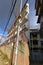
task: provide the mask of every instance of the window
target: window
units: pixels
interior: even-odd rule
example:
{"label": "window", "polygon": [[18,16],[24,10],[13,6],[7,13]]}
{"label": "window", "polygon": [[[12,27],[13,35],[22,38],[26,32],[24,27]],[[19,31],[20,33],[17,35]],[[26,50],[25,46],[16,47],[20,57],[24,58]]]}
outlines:
{"label": "window", "polygon": [[34,53],[35,52],[38,52],[39,49],[37,48],[33,48]]}
{"label": "window", "polygon": [[33,45],[38,45],[38,40],[33,40]]}
{"label": "window", "polygon": [[43,41],[41,41],[41,47],[43,47]]}
{"label": "window", "polygon": [[37,37],[37,33],[34,32],[33,35],[33,37]]}
{"label": "window", "polygon": [[43,41],[41,41],[41,48],[40,49],[43,54]]}
{"label": "window", "polygon": [[32,37],[32,33],[30,33],[30,40]]}
{"label": "window", "polygon": [[41,0],[38,0],[39,7],[40,7],[42,3]]}
{"label": "window", "polygon": [[[42,21],[40,27],[41,25],[42,30],[43,28],[43,21]],[[42,18],[42,20],[43,20],[43,19]]]}
{"label": "window", "polygon": [[43,40],[43,31],[41,29],[40,34],[40,38],[42,38]]}
{"label": "window", "polygon": [[43,53],[43,48],[40,48],[41,53]]}

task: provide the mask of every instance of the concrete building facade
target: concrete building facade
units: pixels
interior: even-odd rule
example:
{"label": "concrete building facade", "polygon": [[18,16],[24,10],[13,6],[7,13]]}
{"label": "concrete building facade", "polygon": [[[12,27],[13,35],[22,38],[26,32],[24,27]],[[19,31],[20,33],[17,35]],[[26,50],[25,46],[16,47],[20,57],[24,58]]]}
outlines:
{"label": "concrete building facade", "polygon": [[[1,62],[1,60],[0,59],[1,64],[0,62],[0,65],[29,65],[29,45],[28,41],[29,41],[25,33],[27,30],[28,32],[27,26],[26,28],[25,24],[28,20],[28,14],[29,14],[28,10],[29,6],[28,8],[29,4],[26,2],[24,6],[22,8],[21,12],[18,14],[13,23],[9,29],[8,33],[7,38],[0,46],[0,56],[1,54],[0,58],[2,57],[2,61],[3,59],[5,60]],[[3,58],[2,54],[3,55],[5,56]],[[23,14],[24,14],[24,15],[23,16]],[[19,37],[18,38],[18,36],[19,36]],[[8,58],[5,58],[6,57]]]}

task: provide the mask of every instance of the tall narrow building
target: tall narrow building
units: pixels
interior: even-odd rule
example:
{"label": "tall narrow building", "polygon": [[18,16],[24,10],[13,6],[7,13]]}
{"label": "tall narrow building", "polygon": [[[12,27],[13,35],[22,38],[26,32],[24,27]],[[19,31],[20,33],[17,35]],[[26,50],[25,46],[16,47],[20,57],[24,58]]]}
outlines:
{"label": "tall narrow building", "polygon": [[[0,46],[0,60],[1,58],[0,62],[0,65],[29,65],[29,45],[28,41],[29,41],[27,37],[25,32],[28,31],[28,27],[26,27],[26,23],[30,21],[28,21],[29,7],[29,3],[27,3],[27,0],[24,6],[23,5],[21,12],[18,13],[11,26],[9,29],[8,34],[6,39]],[[1,61],[2,60],[2,63]]]}
{"label": "tall narrow building", "polygon": [[36,12],[36,16],[38,16],[37,24],[38,23],[40,23],[40,30],[34,28],[35,29],[30,29],[30,65],[42,65],[43,63],[43,57],[42,59],[43,55],[43,32],[41,30],[43,30],[42,26],[43,26],[42,22],[43,20],[43,12],[42,14],[43,10],[43,8],[42,10],[43,6],[42,8],[43,4],[42,6],[43,0],[35,0],[35,5],[34,5]]}
{"label": "tall narrow building", "polygon": [[40,55],[40,37],[39,30],[37,29],[30,29],[30,65],[40,65],[39,61],[41,61],[41,58],[39,57]]}
{"label": "tall narrow building", "polygon": [[[43,39],[43,0],[35,0],[35,4],[36,14],[38,17],[37,23],[40,23],[40,38]],[[43,41],[40,42],[43,43]]]}

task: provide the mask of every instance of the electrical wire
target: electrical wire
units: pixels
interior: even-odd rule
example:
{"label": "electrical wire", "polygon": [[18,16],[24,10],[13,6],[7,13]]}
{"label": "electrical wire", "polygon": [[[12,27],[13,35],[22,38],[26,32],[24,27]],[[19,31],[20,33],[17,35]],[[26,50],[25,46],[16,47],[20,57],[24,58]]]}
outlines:
{"label": "electrical wire", "polygon": [[28,1],[29,0],[26,0],[25,5],[24,3],[24,7]]}
{"label": "electrical wire", "polygon": [[[17,0],[15,0],[15,3],[14,0],[12,1],[13,9],[12,7],[11,5],[10,11],[11,11],[10,16],[6,25],[3,33],[4,34],[8,25],[13,12],[14,8],[16,4]],[[25,5],[24,3],[24,7],[28,1],[29,0],[26,0]],[[14,2],[14,6],[13,3],[13,1]],[[12,11],[11,9],[12,8]]]}
{"label": "electrical wire", "polygon": [[10,7],[11,12],[7,23],[4,30],[3,35],[5,32],[7,27],[11,17],[15,6],[17,1],[18,0],[15,0],[14,4],[14,6],[12,1],[13,8],[11,5],[12,9],[12,11]]}
{"label": "electrical wire", "polygon": [[[5,32],[8,25],[9,21],[12,15],[13,11],[16,4],[17,0],[15,0],[14,5],[13,5],[13,2],[12,2],[13,7],[9,19],[5,27],[4,32],[3,32],[3,35]],[[26,4],[28,2],[28,0],[26,0],[25,4],[24,4],[23,8]],[[11,7],[10,10],[11,10]],[[14,1],[14,0],[13,1]],[[12,7],[12,6],[11,6]]]}
{"label": "electrical wire", "polygon": [[[11,17],[14,9],[15,5],[17,1],[18,0],[15,0],[15,3],[14,0],[13,1],[12,0],[13,9],[12,7],[11,5],[10,11],[11,9],[12,8],[12,10],[9,18],[4,30],[3,35],[5,32],[7,27]],[[28,0],[26,0],[25,4],[23,5],[25,6]],[[13,3],[13,2],[14,2],[14,6]]]}
{"label": "electrical wire", "polygon": [[[3,34],[4,34],[9,23],[9,21],[12,15],[15,5],[17,0],[15,0],[15,3],[14,0],[12,0],[12,3],[9,13],[10,13],[9,18],[4,30]],[[1,39],[2,41],[2,36]],[[11,10],[11,9],[12,9],[13,10]],[[11,14],[10,12],[11,11]]]}

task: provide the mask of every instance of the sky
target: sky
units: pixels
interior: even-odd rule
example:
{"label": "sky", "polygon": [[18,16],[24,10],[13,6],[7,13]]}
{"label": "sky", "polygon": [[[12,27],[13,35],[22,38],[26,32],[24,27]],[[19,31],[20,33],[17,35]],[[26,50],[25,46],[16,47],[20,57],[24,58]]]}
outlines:
{"label": "sky", "polygon": [[[10,8],[12,3],[12,0],[0,0],[0,34],[3,34],[4,31],[4,28],[5,28],[7,22],[9,17],[9,14],[10,14]],[[29,10],[31,11],[29,12],[29,23],[30,23],[30,28],[39,28],[39,24],[37,24],[37,19],[38,17],[35,16],[35,14],[36,12],[35,12],[35,0],[30,0],[28,2],[29,3]],[[19,11],[20,5],[19,6],[20,2],[19,3],[17,1],[16,6],[9,22],[9,24],[8,24],[5,34],[7,34],[8,30],[13,21],[14,22],[15,19],[15,15],[17,15]],[[25,1],[23,0],[23,5],[25,3],[26,0]],[[16,14],[15,14],[16,13]]]}
{"label": "sky", "polygon": [[40,28],[40,24],[37,24],[38,15],[37,17],[36,15],[35,4],[35,0],[29,0],[29,6],[30,10],[29,8],[30,12],[29,14],[30,26],[31,29],[37,28],[38,30]]}
{"label": "sky", "polygon": [[[13,0],[0,0],[0,34],[3,34],[7,21],[8,22],[10,11],[11,5]],[[8,25],[6,30],[4,34],[7,34],[8,30],[12,23],[13,21],[14,23],[15,17],[19,12],[20,10],[20,0],[17,0],[17,2],[13,12]],[[23,0],[23,3],[21,4],[24,4],[26,0],[25,1]],[[14,0],[14,1],[15,1],[16,0]]]}

